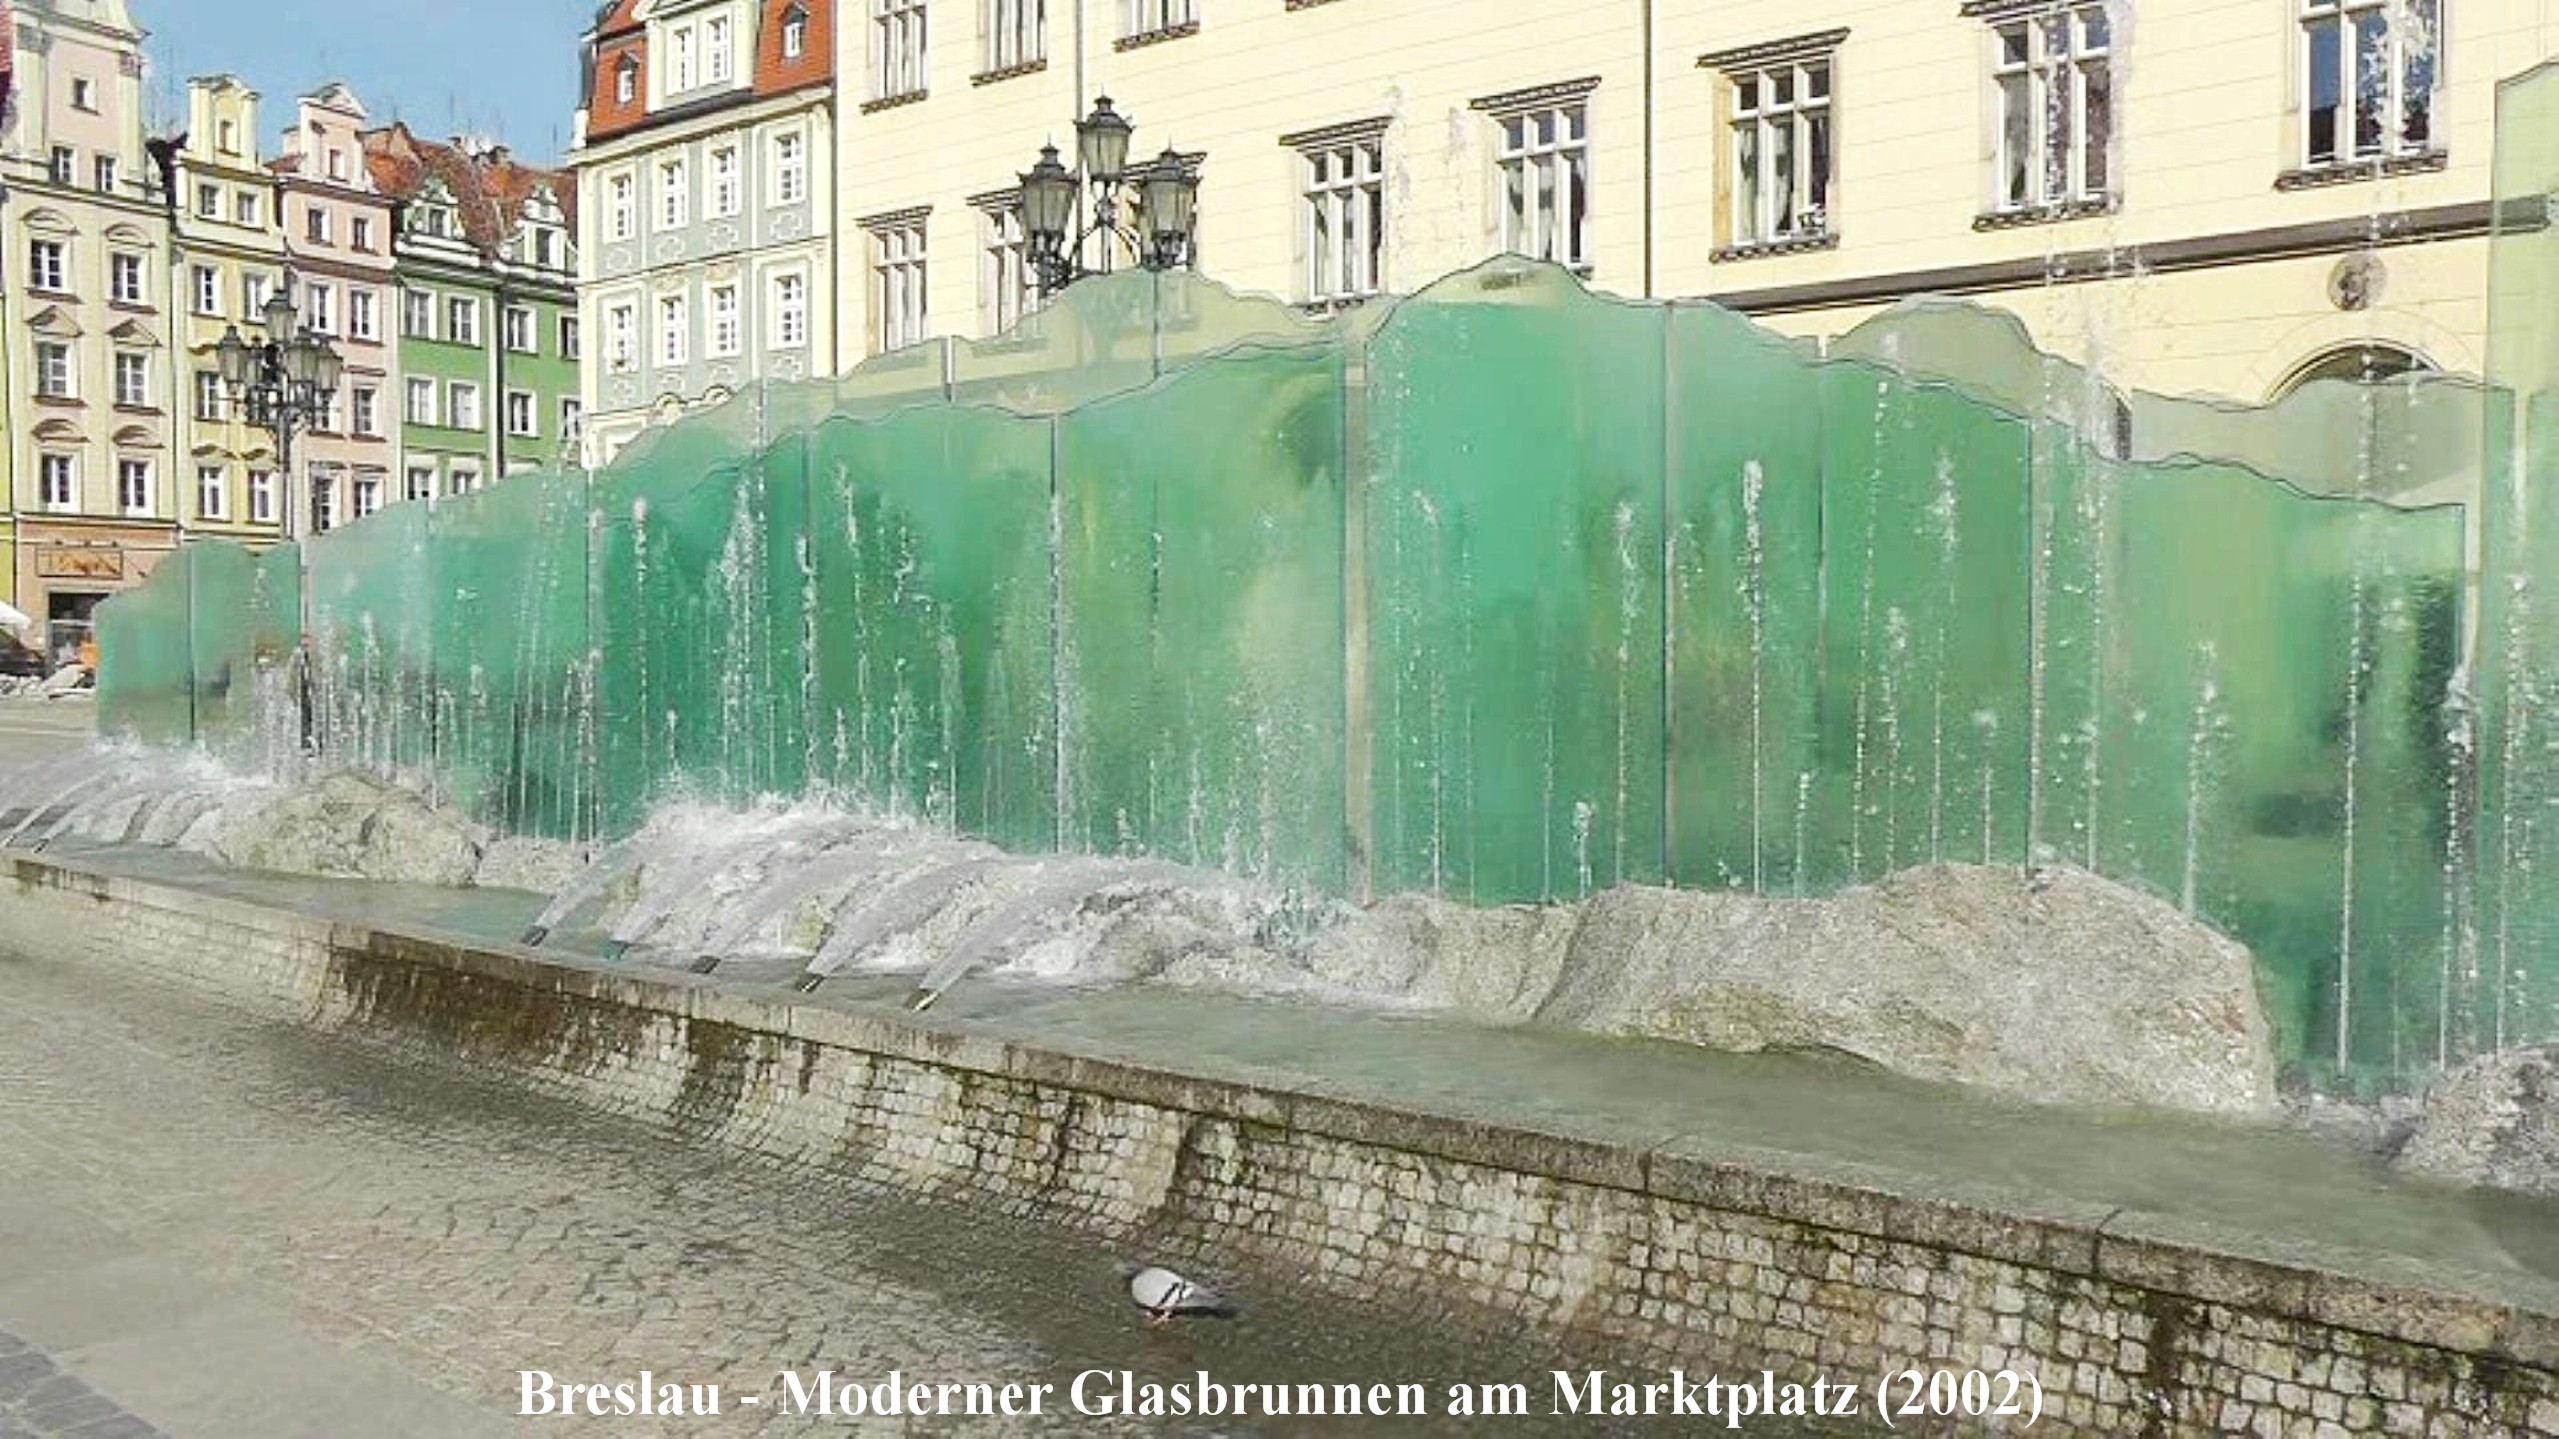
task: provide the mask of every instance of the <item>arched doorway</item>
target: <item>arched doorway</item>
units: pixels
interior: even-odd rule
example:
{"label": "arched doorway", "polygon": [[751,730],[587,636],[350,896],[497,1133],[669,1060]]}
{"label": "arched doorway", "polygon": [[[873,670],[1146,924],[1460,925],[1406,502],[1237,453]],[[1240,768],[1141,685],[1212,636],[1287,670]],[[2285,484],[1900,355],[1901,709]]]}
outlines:
{"label": "arched doorway", "polygon": [[2412,374],[2436,372],[2437,367],[2421,354],[2405,347],[2381,341],[2367,341],[2336,347],[2311,357],[2277,384],[2270,399],[2280,400],[2307,385],[2320,380],[2342,380],[2374,383]]}

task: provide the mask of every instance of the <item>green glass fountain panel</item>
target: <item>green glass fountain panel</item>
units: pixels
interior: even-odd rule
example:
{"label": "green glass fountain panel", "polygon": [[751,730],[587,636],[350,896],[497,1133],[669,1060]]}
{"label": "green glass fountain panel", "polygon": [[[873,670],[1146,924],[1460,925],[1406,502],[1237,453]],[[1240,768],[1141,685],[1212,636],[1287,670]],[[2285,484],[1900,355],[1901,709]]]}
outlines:
{"label": "green glass fountain panel", "polygon": [[1662,879],[1664,769],[1662,629],[1665,321],[1660,311],[1591,301],[1533,282],[1407,302],[1379,333],[1368,357],[1366,541],[1375,888],[1428,890],[1480,902],[1576,896],[1615,884]]}
{"label": "green glass fountain panel", "polygon": [[599,800],[608,833],[628,832],[669,792],[718,792],[723,782],[727,735],[717,683],[728,635],[718,616],[723,588],[717,569],[732,517],[737,472],[734,464],[701,471],[647,462],[609,469],[596,479],[595,610],[600,661],[597,694]]}
{"label": "green glass fountain panel", "polygon": [[1051,424],[989,409],[911,409],[874,422],[830,421],[809,440],[818,516],[811,532],[819,616],[811,706],[821,747],[820,776],[827,789],[874,811],[935,820],[1023,849],[1048,850],[1057,843],[1053,575],[1051,535]]}
{"label": "green glass fountain panel", "polygon": [[432,534],[437,508],[426,504],[399,504],[333,532],[310,550],[310,566],[314,722],[323,748],[350,766],[389,776],[426,765],[434,749],[437,725]]}
{"label": "green glass fountain panel", "polygon": [[1336,347],[1242,352],[1137,394],[1085,408],[1060,421],[1059,467],[1065,740],[1062,814],[1069,847],[1219,866],[1285,884],[1334,890],[1343,884],[1343,364]]}
{"label": "green glass fountain panel", "polygon": [[102,734],[155,744],[184,746],[194,738],[192,707],[190,554],[183,549],[162,561],[149,582],[108,599],[97,611],[99,729]]}
{"label": "green glass fountain panel", "polygon": [[194,694],[195,729],[198,742],[211,753],[239,766],[258,761],[256,741],[261,710],[257,693],[258,666],[254,628],[247,618],[253,613],[259,572],[257,555],[234,541],[210,539],[193,542],[186,550],[192,567],[187,641]]}

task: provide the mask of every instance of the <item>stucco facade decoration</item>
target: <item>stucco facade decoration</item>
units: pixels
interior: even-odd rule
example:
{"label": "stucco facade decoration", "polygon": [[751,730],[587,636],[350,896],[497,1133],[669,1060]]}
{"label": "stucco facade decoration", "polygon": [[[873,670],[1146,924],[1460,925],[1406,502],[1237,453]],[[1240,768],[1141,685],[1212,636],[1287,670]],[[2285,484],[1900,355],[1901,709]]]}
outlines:
{"label": "stucco facade decoration", "polygon": [[[2261,401],[2343,355],[2470,373],[2481,368],[2494,84],[2554,54],[2559,14],[2536,0],[2414,0],[2392,6],[2261,0],[1891,0],[1555,6],[1520,0],[1171,0],[1073,7],[1029,0],[882,0],[839,24],[838,280],[847,358],[925,337],[986,334],[1011,320],[1023,299],[1010,193],[1045,141],[1072,152],[1072,121],[1105,93],[1137,123],[1140,159],[1166,146],[1201,158],[1200,265],[1219,281],[1324,309],[1419,285],[1508,249],[1572,265],[1598,290],[1632,296],[1710,296],[1790,333],[1827,338],[1906,296],[1953,292],[2014,311],[2046,348],[2100,362],[2118,385]],[[2379,266],[2380,287],[2341,306],[2329,282],[2339,263],[2360,256]],[[2360,51],[2355,38],[2385,8],[2399,20]]]}
{"label": "stucco facade decoration", "polygon": [[588,461],[601,463],[647,425],[726,399],[759,380],[795,380],[832,374],[838,365],[833,0],[620,0],[606,9],[586,41],[588,83],[571,163],[579,178],[579,307],[587,348],[583,371]]}
{"label": "stucco facade decoration", "polygon": [[319,533],[379,508],[397,493],[394,405],[401,384],[392,308],[396,294],[393,209],[366,166],[363,139],[368,113],[350,87],[334,81],[301,98],[281,156],[271,167],[280,180],[283,246],[303,324],[332,340],[345,358],[344,377],[331,409],[296,446],[291,489],[296,533]]}
{"label": "stucco facade decoration", "polygon": [[0,296],[0,329],[4,329],[12,556],[9,599],[48,628],[47,645],[59,656],[74,653],[96,600],[141,579],[177,543],[179,515],[172,483],[174,436],[167,383],[172,351],[167,228],[140,123],[143,34],[122,0],[24,0],[14,7],[16,121],[0,145],[0,183],[5,185],[6,296]]}

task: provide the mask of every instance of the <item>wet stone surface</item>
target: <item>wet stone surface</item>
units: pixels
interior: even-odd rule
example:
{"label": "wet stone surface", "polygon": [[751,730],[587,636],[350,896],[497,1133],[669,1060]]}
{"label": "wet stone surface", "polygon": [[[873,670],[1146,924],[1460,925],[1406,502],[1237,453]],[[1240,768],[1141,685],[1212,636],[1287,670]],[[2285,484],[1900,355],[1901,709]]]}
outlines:
{"label": "wet stone surface", "polygon": [[[1129,1306],[1109,1248],[1025,1218],[922,1202],[542,1099],[448,1064],[255,1021],[111,973],[0,957],[0,1225],[34,1242],[0,1246],[0,1439],[23,1434],[463,1434],[514,1430],[519,1370],[628,1383],[639,1373],[723,1387],[729,1406],[719,1418],[543,1420],[541,1433],[904,1433],[908,1422],[779,1414],[779,1370],[833,1368],[851,1377],[1056,1383],[1052,1415],[1081,1369],[1132,1370],[1143,1380],[1427,1382],[1522,1383],[1543,1412],[1555,1370],[1607,1363],[1317,1297],[1275,1274],[1226,1274],[1248,1309],[1237,1323],[1151,1327]],[[1304,1433],[1310,1420],[1179,1421],[1074,1415],[924,1421],[922,1433]],[[1440,1416],[1379,1426],[1329,1421],[1346,1432],[1481,1433],[1480,1421]],[[1504,1431],[1644,1432],[1586,1419],[1504,1422]]]}

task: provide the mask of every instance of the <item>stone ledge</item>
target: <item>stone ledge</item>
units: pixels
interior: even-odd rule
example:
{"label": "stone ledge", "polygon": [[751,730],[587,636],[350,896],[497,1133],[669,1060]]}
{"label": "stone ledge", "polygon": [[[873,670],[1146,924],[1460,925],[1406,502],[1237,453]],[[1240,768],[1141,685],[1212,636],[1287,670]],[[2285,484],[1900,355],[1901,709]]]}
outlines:
{"label": "stone ledge", "polygon": [[[1324,1082],[1194,1073],[936,1015],[859,1012],[732,991],[715,977],[641,975],[586,960],[425,930],[328,919],[85,866],[70,859],[12,856],[18,896],[90,900],[84,915],[130,908],[122,923],[149,933],[167,917],[199,932],[227,926],[256,954],[229,961],[211,936],[189,969],[208,981],[230,962],[234,987],[269,991],[290,976],[316,984],[395,981],[430,999],[489,984],[609,1013],[556,1016],[583,1035],[680,1019],[685,1029],[651,1053],[625,1055],[634,1078],[680,1084],[704,1062],[693,1046],[696,1026],[754,1040],[752,1059],[772,1065],[798,1045],[803,1095],[824,1051],[843,1052],[866,1070],[896,1061],[951,1075],[962,1099],[986,1079],[1043,1089],[1179,1115],[1185,1153],[1205,1121],[1294,1143],[1327,1142],[1746,1217],[1998,1263],[2547,1373],[2559,1369],[2559,1289],[2531,1280],[2510,1297],[2456,1290],[2412,1260],[2292,1246],[2266,1235],[2216,1232],[2202,1225],[1731,1144],[1693,1145],[1681,1134],[1578,1135],[1421,1104],[1384,1104]],[[515,1055],[569,1083],[601,1071],[565,1068],[556,1049]],[[473,1037],[504,1043],[503,1024],[472,1028]],[[361,1002],[346,1004],[343,1020],[364,1019]],[[298,996],[325,1012],[333,995]],[[307,946],[320,951],[297,963],[291,951]]]}

